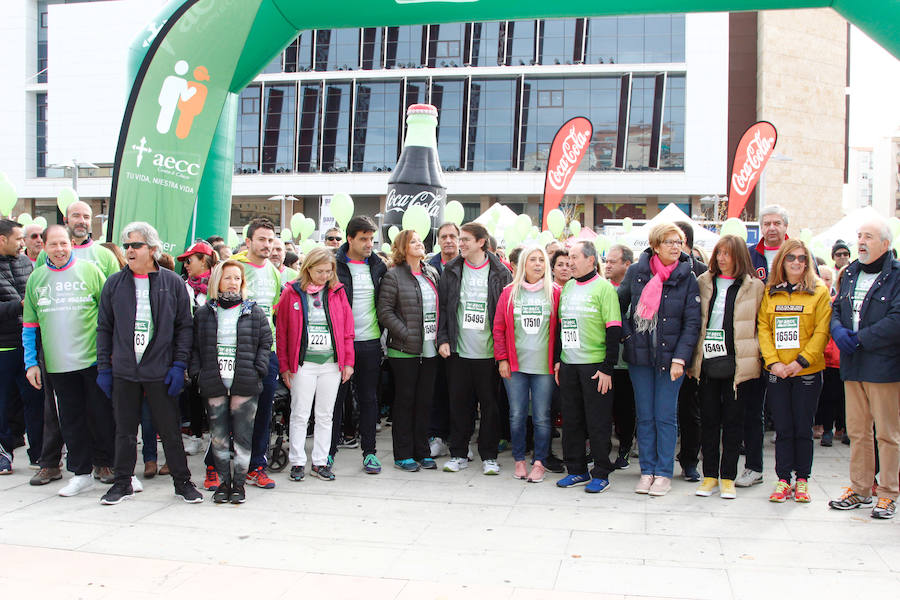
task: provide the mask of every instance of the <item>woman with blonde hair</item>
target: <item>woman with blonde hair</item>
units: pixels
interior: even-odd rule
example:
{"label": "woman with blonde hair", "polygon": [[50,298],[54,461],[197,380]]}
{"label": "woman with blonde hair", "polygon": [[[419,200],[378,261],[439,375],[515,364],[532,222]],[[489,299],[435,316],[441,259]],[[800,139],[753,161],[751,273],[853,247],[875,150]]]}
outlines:
{"label": "woman with blonde hair", "polygon": [[[810,503],[808,483],[813,460],[813,423],[823,382],[825,365],[824,351],[829,338],[831,312],[830,295],[826,286],[816,275],[811,263],[814,258],[804,243],[798,239],[787,239],[774,258],[765,292],[758,314],[759,341],[764,367],[768,373],[766,398],[776,428],[776,473],[779,479],[769,499],[773,502],[785,502],[793,497],[796,502]],[[791,479],[796,473],[796,485],[792,488]]]}
{"label": "woman with blonde hair", "polygon": [[[510,409],[509,416],[513,457],[515,461],[514,477],[536,483],[543,480],[545,472],[544,462],[549,453],[551,438],[550,405],[554,388],[553,367],[560,287],[553,283],[549,261],[543,248],[536,246],[521,250],[513,282],[505,287],[499,298],[493,329],[495,358],[508,395]],[[526,466],[526,429],[530,402],[534,429],[534,454],[530,474]]]}
{"label": "woman with blonde hair", "polygon": [[[189,374],[197,381],[200,396],[206,400],[210,427],[211,449],[219,484],[213,497],[214,502],[239,504],[245,501],[245,479],[249,467],[252,437],[256,413],[258,396],[262,389],[262,380],[267,374],[272,341],[270,328],[265,313],[255,302],[246,300],[246,283],[243,264],[229,259],[214,266],[209,276],[206,303],[197,307],[194,317],[193,349]],[[234,460],[231,460],[231,444],[233,440]]]}
{"label": "woman with blonde hair", "polygon": [[395,467],[408,472],[437,468],[430,452],[428,434],[437,363],[436,339],[438,319],[438,289],[439,277],[436,269],[425,261],[425,248],[418,233],[413,230],[403,230],[394,239],[392,247],[392,266],[382,278],[377,305],[378,322],[387,330],[387,354],[394,377],[395,393],[392,414],[392,436]]}
{"label": "woman with blonde hair", "polygon": [[663,496],[671,489],[677,433],[677,412],[678,396],[686,366],[691,362],[700,330],[700,300],[698,284],[692,272],[692,259],[682,250],[685,240],[683,230],[671,223],[662,223],[653,227],[649,234],[649,248],[642,252],[637,263],[631,266],[618,290],[622,313],[631,316],[622,323],[625,357],[634,387],[641,477],[635,489],[636,493]]}
{"label": "woman with blonde hair", "polygon": [[723,499],[736,499],[735,481],[741,445],[745,395],[756,390],[754,383],[760,376],[760,354],[757,336],[757,315],[765,285],[756,277],[747,247],[742,239],[732,235],[725,235],[717,243],[710,258],[709,270],[699,277],[701,323],[700,332],[692,363],[688,369],[689,376],[698,380],[701,409],[701,437],[704,478],[695,495],[707,497],[718,491]]}
{"label": "woman with blonde hair", "polygon": [[291,392],[290,446],[289,457],[291,465],[290,480],[303,481],[307,459],[305,448],[307,425],[315,397],[315,424],[311,473],[324,480],[331,481],[335,478],[328,460],[334,407],[339,386],[352,377],[354,361],[354,320],[345,289],[337,280],[334,254],[327,248],[319,246],[309,252],[302,264],[297,279],[283,289],[276,310],[276,353],[283,382]]}

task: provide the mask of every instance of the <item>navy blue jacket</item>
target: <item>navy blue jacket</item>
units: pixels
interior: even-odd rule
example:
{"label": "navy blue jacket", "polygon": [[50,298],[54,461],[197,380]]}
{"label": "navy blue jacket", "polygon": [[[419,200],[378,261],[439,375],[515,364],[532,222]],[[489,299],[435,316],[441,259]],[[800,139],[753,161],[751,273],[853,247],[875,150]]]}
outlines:
{"label": "navy blue jacket", "polygon": [[699,287],[692,270],[692,259],[682,251],[678,265],[663,285],[662,296],[655,331],[635,332],[634,315],[643,289],[653,276],[650,267],[650,259],[653,253],[650,247],[640,254],[638,261],[630,266],[618,291],[623,318],[623,340],[625,348],[624,358],[627,363],[642,366],[650,366],[667,371],[675,358],[683,360],[686,366],[690,365],[698,338],[701,324]]}
{"label": "navy blue jacket", "polygon": [[[900,262],[889,257],[884,262],[882,271],[874,282],[863,302],[861,309],[858,336],[860,346],[852,356],[841,350],[840,374],[842,380],[886,383],[900,381]],[[837,327],[844,327],[852,331],[852,298],[860,270],[860,264],[858,260],[848,265],[841,279],[840,288],[834,300],[831,324],[832,335]]]}

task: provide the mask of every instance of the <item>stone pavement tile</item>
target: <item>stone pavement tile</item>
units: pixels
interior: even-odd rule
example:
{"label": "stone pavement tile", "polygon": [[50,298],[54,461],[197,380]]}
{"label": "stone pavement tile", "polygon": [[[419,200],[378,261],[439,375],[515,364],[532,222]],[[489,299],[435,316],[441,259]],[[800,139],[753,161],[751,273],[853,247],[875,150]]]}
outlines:
{"label": "stone pavement tile", "polygon": [[640,513],[621,512],[600,507],[559,508],[551,505],[543,507],[531,506],[516,506],[511,509],[510,514],[504,524],[517,527],[542,528],[577,530],[608,531],[641,533],[645,531],[647,516]]}
{"label": "stone pavement tile", "polygon": [[780,567],[789,565],[798,569],[815,568],[855,571],[886,572],[890,570],[888,565],[871,546],[864,544],[849,544],[833,540],[829,542],[812,542],[785,540],[775,543],[764,540],[752,539],[733,539],[723,538],[721,544],[725,560],[729,566],[733,565],[761,567]]}
{"label": "stone pavement tile", "polygon": [[76,549],[93,540],[105,536],[119,528],[119,525],[72,521],[63,523],[59,521],[47,519],[39,520],[17,518],[17,511],[0,516],[0,541],[5,544],[9,544],[64,549]]}
{"label": "stone pavement tile", "polygon": [[37,522],[48,521],[75,521],[81,523],[97,523],[106,524],[121,523],[125,524],[132,523],[170,505],[186,506],[184,502],[172,496],[152,501],[141,493],[134,498],[113,507],[100,504],[101,492],[105,493],[106,489],[105,485],[102,490],[94,489],[74,497],[64,498],[57,495],[48,497],[42,501],[33,503],[20,509],[9,515],[21,519],[29,519]]}
{"label": "stone pavement tile", "polygon": [[660,515],[648,514],[646,518],[646,533],[656,535],[695,536],[701,537],[766,539],[771,540],[779,540],[790,539],[786,526],[781,520],[750,517],[738,518],[723,517],[710,514],[706,515],[701,514],[697,515],[673,514]]}
{"label": "stone pavement tile", "polygon": [[852,511],[829,510],[835,515],[843,515],[843,519],[832,518],[814,521],[785,519],[784,524],[790,533],[790,539],[821,542],[830,542],[836,540],[847,543],[880,545],[897,543],[900,538],[900,521],[895,519],[890,521],[871,519],[871,509],[856,509]]}
{"label": "stone pavement tile", "polygon": [[[437,547],[449,550],[479,552],[514,550],[518,552],[544,554],[549,560],[565,552],[571,533],[568,529],[554,529],[519,527],[513,527],[500,524],[474,526],[464,521],[433,523],[423,530],[415,546],[425,548]],[[541,560],[537,556],[531,560]]]}
{"label": "stone pavement tile", "polygon": [[551,557],[536,559],[535,555],[524,553],[508,548],[497,548],[489,552],[458,551],[440,548],[426,548],[417,547],[405,550],[384,577],[423,579],[440,583],[490,585],[508,585],[553,589],[559,566],[559,560]]}
{"label": "stone pavement tile", "polygon": [[757,600],[764,597],[768,597],[780,590],[797,592],[805,598],[878,598],[895,597],[900,589],[900,576],[889,574],[854,572],[850,571],[821,570],[791,567],[778,569],[772,568],[760,569],[731,567],[727,570],[735,600]]}
{"label": "stone pavement tile", "polygon": [[725,568],[698,568],[682,566],[670,566],[648,565],[640,561],[625,559],[598,561],[578,559],[564,559],[561,563],[556,589],[589,592],[593,591],[630,596],[647,596],[720,600],[733,598]]}
{"label": "stone pavement tile", "polygon": [[[624,600],[626,597],[620,594],[595,593],[574,592],[554,590],[555,591],[516,588],[511,596],[511,600],[546,600],[550,599],[555,600]],[[640,600],[661,600],[657,599],[644,597]]]}
{"label": "stone pavement tile", "polygon": [[[461,585],[416,581],[408,581],[400,593],[396,596],[396,600],[482,600],[486,599],[497,600],[511,600],[514,596],[516,589],[510,586],[494,585]],[[554,596],[547,590],[538,590],[541,599],[546,599]]]}
{"label": "stone pavement tile", "polygon": [[[30,581],[0,577],[0,587],[3,591],[3,598],[23,598],[34,597],[60,599],[78,598],[80,600],[103,600],[111,597],[111,590],[102,585],[69,585],[47,584],[42,582]],[[129,599],[134,597],[129,595]]]}
{"label": "stone pavement tile", "polygon": [[[900,573],[900,545],[883,545],[875,547],[875,550],[888,566],[892,572]],[[900,534],[895,541],[896,542],[900,543]]]}
{"label": "stone pavement tile", "polygon": [[398,597],[407,582],[404,580],[373,577],[353,577],[333,575],[307,574],[296,578],[292,588],[283,594],[279,595],[265,595],[265,598],[282,598],[286,600],[295,600],[299,598],[309,598],[313,599],[326,598],[330,600],[392,600]]}
{"label": "stone pavement tile", "polygon": [[646,533],[616,533],[574,530],[571,539],[565,550],[566,555],[577,555],[586,560],[626,559],[651,560],[661,563],[667,562],[696,567],[726,566],[722,553],[722,548],[718,539],[705,537],[651,535]]}
{"label": "stone pavement tile", "polygon": [[26,491],[21,491],[15,487],[9,490],[0,491],[0,515],[19,510],[29,506],[43,501],[50,497],[49,492],[47,497],[42,497]]}
{"label": "stone pavement tile", "polygon": [[531,505],[538,506],[603,508],[610,511],[640,513],[645,511],[644,503],[640,502],[641,497],[633,493],[634,484],[624,486],[618,478],[614,480],[608,490],[601,494],[586,494],[583,486],[566,489],[556,487],[555,482],[563,476],[554,473],[552,478],[548,477],[542,482],[538,484],[523,484],[522,492],[517,503],[520,506]]}

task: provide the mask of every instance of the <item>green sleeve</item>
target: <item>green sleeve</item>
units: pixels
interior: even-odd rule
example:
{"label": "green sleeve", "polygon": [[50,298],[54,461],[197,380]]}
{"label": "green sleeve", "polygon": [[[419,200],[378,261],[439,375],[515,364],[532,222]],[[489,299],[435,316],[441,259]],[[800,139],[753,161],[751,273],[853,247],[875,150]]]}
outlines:
{"label": "green sleeve", "polygon": [[602,286],[601,299],[601,311],[604,321],[604,329],[610,322],[617,322],[621,323],[621,312],[617,293],[614,287],[606,281],[606,285]]}
{"label": "green sleeve", "polygon": [[101,246],[98,249],[100,267],[105,279],[114,273],[120,270],[119,267],[118,261],[113,253],[105,247]]}
{"label": "green sleeve", "polygon": [[98,305],[99,305],[101,294],[106,281],[106,276],[100,269],[95,267],[92,271],[92,279],[91,292]]}
{"label": "green sleeve", "polygon": [[276,278],[276,290],[275,295],[272,306],[273,308],[279,304],[281,294],[283,282],[281,280],[281,273],[270,263],[271,268],[272,268]]}
{"label": "green sleeve", "polygon": [[47,256],[46,252],[42,249],[37,258],[35,264],[35,268],[36,270],[37,266],[46,264]]}
{"label": "green sleeve", "polygon": [[38,323],[38,316],[36,312],[36,306],[34,298],[34,289],[37,284],[35,276],[30,276],[27,281],[23,305],[23,323]]}

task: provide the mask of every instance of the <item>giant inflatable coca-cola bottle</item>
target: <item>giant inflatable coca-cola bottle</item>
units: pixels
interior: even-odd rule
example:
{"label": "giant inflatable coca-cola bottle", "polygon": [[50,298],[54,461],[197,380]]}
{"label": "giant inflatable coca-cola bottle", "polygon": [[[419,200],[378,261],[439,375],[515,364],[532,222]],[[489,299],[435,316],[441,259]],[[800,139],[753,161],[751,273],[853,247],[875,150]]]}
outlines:
{"label": "giant inflatable coca-cola bottle", "polygon": [[385,214],[383,224],[382,239],[388,241],[387,230],[393,225],[402,230],[402,219],[405,212],[412,205],[422,205],[430,216],[432,231],[424,241],[427,252],[435,245],[436,229],[442,224],[446,197],[446,189],[443,182],[442,171],[438,158],[436,137],[437,117],[437,110],[434,106],[425,104],[413,104],[407,110],[407,131],[404,146],[397,164],[388,181]]}

